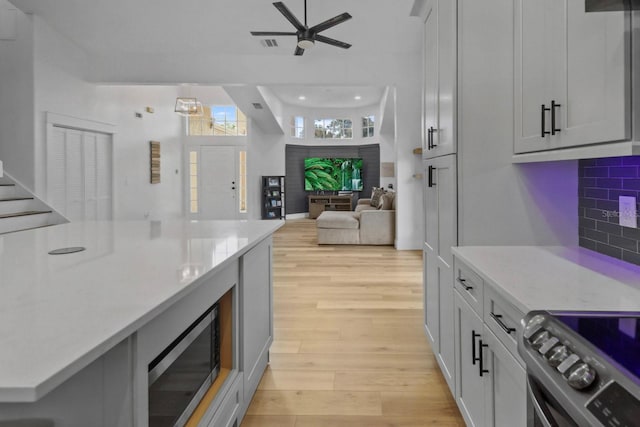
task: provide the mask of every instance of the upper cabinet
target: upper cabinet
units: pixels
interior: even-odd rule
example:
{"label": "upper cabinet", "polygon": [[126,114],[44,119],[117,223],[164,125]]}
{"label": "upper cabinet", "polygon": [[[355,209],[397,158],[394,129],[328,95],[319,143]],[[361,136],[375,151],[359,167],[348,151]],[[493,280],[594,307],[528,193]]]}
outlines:
{"label": "upper cabinet", "polygon": [[457,35],[457,1],[447,0],[432,0],[427,2],[424,29],[424,47],[423,58],[424,62],[422,143],[423,149],[423,158],[427,159],[449,154],[456,153],[456,91],[457,69],[456,45]]}
{"label": "upper cabinet", "polygon": [[[585,13],[585,0],[515,0],[515,65],[515,131],[514,150],[516,162],[519,154],[558,149],[558,159],[588,157],[593,144],[627,141],[631,147],[631,65],[630,14],[625,12]],[[560,154],[562,150],[584,145],[583,151],[572,149],[570,154]],[[600,155],[606,155],[606,147],[596,149]],[[549,156],[540,160],[553,160]]]}

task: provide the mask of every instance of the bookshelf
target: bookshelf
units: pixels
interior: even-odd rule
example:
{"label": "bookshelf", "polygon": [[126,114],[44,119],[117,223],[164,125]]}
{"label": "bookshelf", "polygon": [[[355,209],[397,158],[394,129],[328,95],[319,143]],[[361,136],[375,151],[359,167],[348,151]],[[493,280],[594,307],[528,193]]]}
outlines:
{"label": "bookshelf", "polygon": [[283,176],[262,176],[262,219],[285,219],[285,177]]}

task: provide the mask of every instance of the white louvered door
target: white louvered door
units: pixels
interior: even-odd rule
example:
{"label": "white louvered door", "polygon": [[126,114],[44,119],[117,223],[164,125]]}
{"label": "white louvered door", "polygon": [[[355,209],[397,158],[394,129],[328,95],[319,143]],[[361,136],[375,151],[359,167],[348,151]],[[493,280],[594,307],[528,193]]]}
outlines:
{"label": "white louvered door", "polygon": [[111,135],[54,126],[47,147],[47,197],[50,204],[71,221],[92,220],[108,220],[112,218],[112,140]]}

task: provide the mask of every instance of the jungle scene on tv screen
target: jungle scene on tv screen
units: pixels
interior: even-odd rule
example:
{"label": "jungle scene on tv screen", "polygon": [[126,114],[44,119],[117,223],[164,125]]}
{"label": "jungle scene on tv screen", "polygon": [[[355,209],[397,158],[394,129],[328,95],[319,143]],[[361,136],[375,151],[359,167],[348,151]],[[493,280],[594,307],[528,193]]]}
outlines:
{"label": "jungle scene on tv screen", "polygon": [[305,166],[305,191],[362,191],[363,185],[361,177],[362,171],[362,159],[358,158],[307,158],[304,160]]}

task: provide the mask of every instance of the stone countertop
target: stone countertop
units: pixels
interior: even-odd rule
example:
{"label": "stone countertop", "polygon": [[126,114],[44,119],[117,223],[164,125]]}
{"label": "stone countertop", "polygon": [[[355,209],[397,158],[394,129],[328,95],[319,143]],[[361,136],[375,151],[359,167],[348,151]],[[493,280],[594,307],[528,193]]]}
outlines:
{"label": "stone countertop", "polygon": [[[89,364],[211,276],[235,260],[283,225],[283,221],[200,221],[172,220],[168,221],[117,221],[72,223],[14,233],[0,236],[0,402],[35,401]],[[65,255],[48,255],[49,250],[71,246],[85,246],[86,251]]]}
{"label": "stone countertop", "polygon": [[640,267],[578,247],[499,246],[469,246],[452,248],[454,255],[477,272],[487,282],[523,313],[533,310],[581,311],[621,311],[640,312]]}

